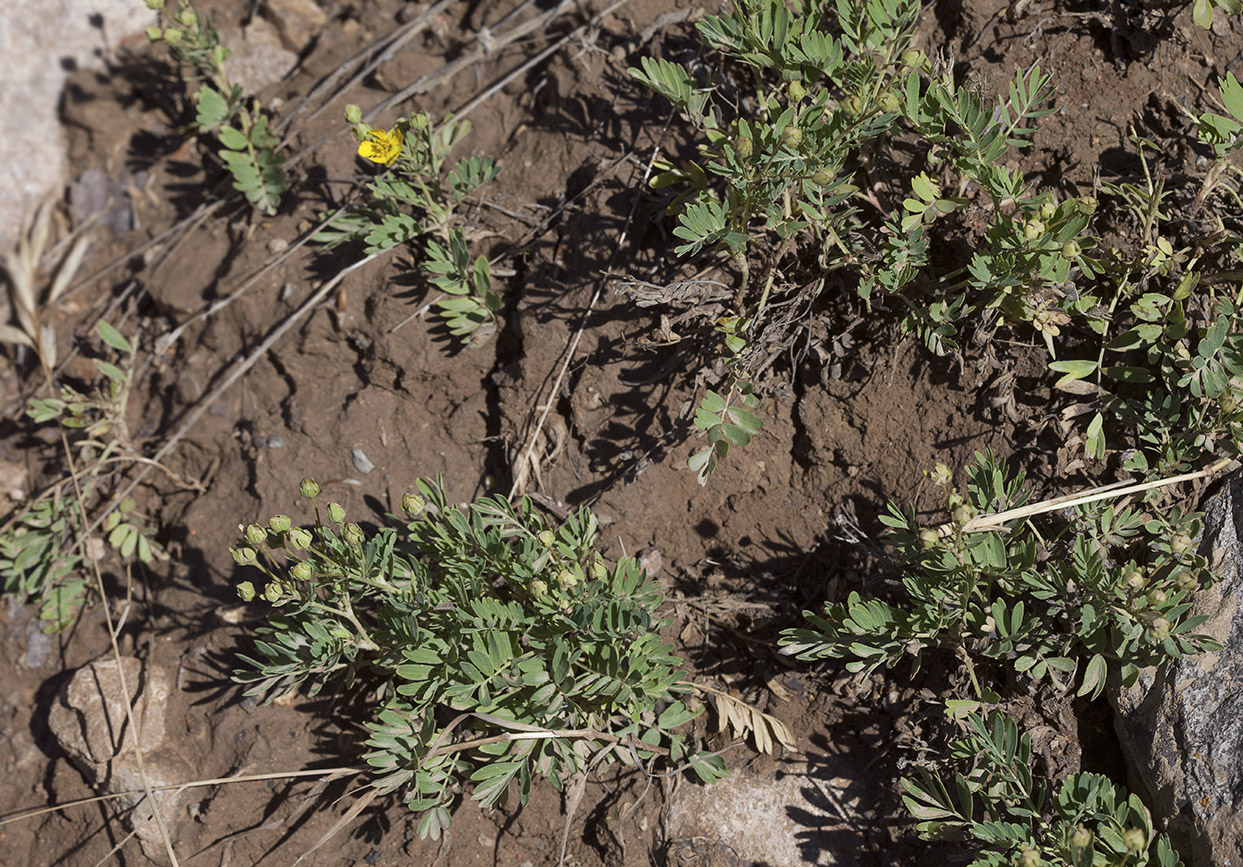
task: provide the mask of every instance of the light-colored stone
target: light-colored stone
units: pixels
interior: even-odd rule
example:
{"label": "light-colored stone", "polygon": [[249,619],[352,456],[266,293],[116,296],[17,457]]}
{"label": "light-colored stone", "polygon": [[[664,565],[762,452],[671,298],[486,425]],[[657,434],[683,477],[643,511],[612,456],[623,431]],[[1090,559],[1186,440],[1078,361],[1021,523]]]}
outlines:
{"label": "light-colored stone", "polygon": [[[49,713],[48,726],[69,759],[100,792],[120,792],[144,789],[143,776],[152,787],[184,783],[194,778],[193,769],[166,744],[165,712],[171,692],[171,680],[161,667],[145,667],[137,658],[122,658],[120,667],[113,658],[101,659],[78,670],[62,690]],[[125,809],[126,822],[133,828],[148,858],[159,863],[166,863],[166,848],[149,802],[141,795],[126,795],[117,800]],[[189,793],[155,793],[166,830],[175,839],[178,820],[184,817]],[[124,706],[127,692],[140,733],[134,732]],[[134,746],[142,748],[142,774]],[[124,674],[125,690],[120,684]]]}
{"label": "light-colored stone", "polygon": [[1197,592],[1190,615],[1203,614],[1210,618],[1195,631],[1213,636],[1225,646],[1221,652],[1191,656],[1141,673],[1138,682],[1128,690],[1116,684],[1110,689],[1120,741],[1132,769],[1131,789],[1148,792],[1151,805],[1192,867],[1243,867],[1243,612],[1239,609],[1243,593],[1243,473],[1235,473],[1204,506],[1205,526],[1201,547],[1222,580],[1212,588]]}
{"label": "light-colored stone", "polygon": [[66,146],[58,115],[58,106],[68,68],[101,69],[103,57],[112,51],[120,40],[142,31],[155,21],[155,14],[140,0],[39,0],[0,0],[0,107],[0,251],[11,250],[34,209],[64,182]]}
{"label": "light-colored stone", "polygon": [[852,806],[842,793],[860,770],[844,757],[817,755],[806,761],[799,759],[784,760],[772,773],[757,773],[748,767],[734,772],[730,777],[709,786],[681,785],[670,802],[667,839],[670,863],[703,863],[728,867],[749,867],[755,863],[774,867],[798,867],[855,862],[855,852],[833,852],[834,832],[851,821]]}
{"label": "light-colored stone", "polygon": [[322,31],[327,21],[327,16],[313,0],[267,0],[265,7],[265,15],[275,26],[285,44],[290,50],[300,53]]}
{"label": "light-colored stone", "polygon": [[263,18],[255,17],[240,36],[225,34],[225,41],[232,53],[225,63],[225,71],[231,81],[239,85],[246,94],[256,94],[265,87],[282,79],[298,62],[297,54],[283,46],[281,37],[274,25]]}

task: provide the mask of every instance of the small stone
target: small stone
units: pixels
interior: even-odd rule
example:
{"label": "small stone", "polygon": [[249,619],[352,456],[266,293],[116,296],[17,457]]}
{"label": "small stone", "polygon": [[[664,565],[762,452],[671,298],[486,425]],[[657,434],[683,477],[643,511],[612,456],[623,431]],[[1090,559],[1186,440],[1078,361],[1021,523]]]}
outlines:
{"label": "small stone", "polygon": [[661,570],[663,563],[663,557],[661,551],[655,547],[651,547],[639,553],[638,557],[638,561],[644,570],[649,579],[655,579]]}
{"label": "small stone", "polygon": [[267,447],[270,449],[277,449],[281,448],[285,445],[282,435],[276,434],[267,438]]}
{"label": "small stone", "polygon": [[327,15],[311,0],[267,0],[265,11],[266,18],[274,24],[287,48],[300,54],[313,39],[317,37],[327,22]]}
{"label": "small stone", "polygon": [[51,656],[54,646],[53,638],[42,630],[42,622],[37,619],[28,620],[26,640],[26,651],[23,661],[24,668],[37,669],[42,668]]}
{"label": "small stone", "polygon": [[352,450],[352,458],[354,466],[360,473],[367,474],[376,469],[374,464],[360,447],[356,446]]}
{"label": "small stone", "polygon": [[277,237],[279,238],[273,238],[268,242],[267,246],[268,252],[274,255],[284,251],[288,248],[289,244],[287,240]]}

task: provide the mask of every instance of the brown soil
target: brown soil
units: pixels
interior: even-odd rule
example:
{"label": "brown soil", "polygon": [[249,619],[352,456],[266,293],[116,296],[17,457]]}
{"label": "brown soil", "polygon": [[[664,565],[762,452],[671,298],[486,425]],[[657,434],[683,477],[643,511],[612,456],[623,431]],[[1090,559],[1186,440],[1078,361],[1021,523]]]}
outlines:
{"label": "brown soil", "polygon": [[[312,475],[353,513],[382,515],[421,477],[442,475],[452,498],[505,490],[533,419],[552,401],[531,488],[556,507],[589,503],[603,522],[609,554],[657,551],[674,621],[668,632],[697,673],[738,689],[787,722],[812,755],[853,756],[849,821],[815,829],[814,842],[837,864],[941,863],[903,817],[894,787],[900,762],[928,738],[948,672],[868,682],[791,665],[775,653],[774,638],[805,609],[856,587],[879,553],[877,513],[893,498],[928,513],[939,505],[922,473],[940,460],[957,467],[985,448],[1047,470],[1060,447],[1020,353],[1015,388],[975,349],[958,359],[935,359],[880,316],[868,320],[843,296],[832,327],[853,342],[822,359],[814,354],[769,386],[764,434],[702,488],[684,463],[696,444],[688,421],[698,388],[692,356],[658,338],[657,316],[615,289],[612,274],[660,282],[676,271],[667,226],[638,190],[652,149],[685,146],[663,128],[669,112],[625,74],[642,53],[685,42],[691,29],[676,11],[705,12],[688,1],[633,0],[487,99],[473,114],[468,150],[497,157],[504,170],[473,222],[492,255],[524,242],[505,263],[503,327],[481,348],[458,351],[432,317],[413,316],[425,294],[399,253],[352,273],[324,307],[303,320],[200,417],[166,463],[183,479],[203,479],[205,491],[187,491],[154,473],[139,490],[140,506],[157,516],[171,560],[139,572],[122,647],[176,672],[179,686],[167,715],[179,752],[203,778],[356,762],[361,723],[333,713],[340,696],[258,707],[229,683],[230,657],[258,609],[239,609],[233,588],[239,574],[227,552],[240,523],[298,509],[297,482]],[[1088,191],[1094,175],[1131,171],[1128,128],[1178,124],[1174,104],[1199,104],[1199,86],[1237,60],[1238,35],[1201,33],[1182,14],[1168,34],[1116,27],[1075,5],[1036,0],[1012,21],[1003,0],[933,3],[918,44],[952,54],[962,73],[994,91],[1033,62],[1053,74],[1058,96],[1021,167],[1064,193]],[[472,34],[517,4],[452,6],[439,26],[301,129],[294,151],[337,132],[296,168],[293,200],[273,219],[256,219],[243,207],[218,212],[144,255],[98,278],[69,299],[65,338],[135,282],[110,320],[151,348],[160,336],[227,294],[343,195],[359,170],[339,120],[345,101],[371,105],[458,55]],[[87,274],[177,224],[205,197],[204,154],[172,133],[167,77],[140,44],[111,76],[77,76],[64,96],[74,167],[147,173],[133,200],[137,228],[94,252]],[[190,326],[172,347],[145,362],[130,425],[154,451],[226,373],[345,261],[305,249],[264,273],[236,302]],[[69,672],[110,650],[98,606],[30,664],[38,626],[32,609],[0,611],[7,689],[0,716],[6,784],[0,791],[0,815],[93,794],[47,734],[46,711]],[[446,841],[419,841],[404,806],[379,800],[304,864],[556,864],[564,819],[561,794],[539,785],[529,805],[487,813],[464,800]],[[184,864],[291,864],[342,816],[357,783],[277,780],[208,790],[177,843]],[[613,773],[592,780],[569,833],[568,864],[729,863],[666,835],[662,817],[673,788]],[[95,804],[0,827],[4,864],[92,865],[124,836],[109,808]],[[293,75],[261,95],[292,107],[338,65],[409,15],[398,3],[331,1],[329,25]],[[401,108],[439,115],[462,106],[503,74],[591,15],[585,6],[530,42],[497,52]],[[3,446],[35,475],[53,472],[54,447],[34,440],[12,412]],[[548,395],[566,348],[585,316],[585,336],[557,394]],[[1079,736],[1057,709],[1044,711],[1075,753]],[[252,4],[206,3],[227,26]],[[770,698],[765,684],[781,675],[791,698]],[[143,863],[133,843],[112,857],[116,863]],[[376,465],[364,476],[351,460],[355,446]],[[107,562],[114,588],[124,586],[124,572]],[[731,752],[739,766],[754,761],[745,747]]]}

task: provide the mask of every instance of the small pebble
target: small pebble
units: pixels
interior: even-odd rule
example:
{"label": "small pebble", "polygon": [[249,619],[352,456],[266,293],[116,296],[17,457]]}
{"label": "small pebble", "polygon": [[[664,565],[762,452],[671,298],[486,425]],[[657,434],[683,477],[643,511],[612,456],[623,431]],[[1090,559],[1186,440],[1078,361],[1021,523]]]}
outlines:
{"label": "small pebble", "polygon": [[289,245],[288,241],[282,238],[273,238],[268,242],[267,247],[271,254],[278,254],[287,249]]}
{"label": "small pebble", "polygon": [[352,455],[353,463],[356,469],[363,474],[367,474],[375,469],[375,465],[367,456],[360,447],[356,446],[352,448]]}
{"label": "small pebble", "polygon": [[266,446],[270,449],[278,449],[283,447],[285,443],[282,436],[278,434],[268,437]]}

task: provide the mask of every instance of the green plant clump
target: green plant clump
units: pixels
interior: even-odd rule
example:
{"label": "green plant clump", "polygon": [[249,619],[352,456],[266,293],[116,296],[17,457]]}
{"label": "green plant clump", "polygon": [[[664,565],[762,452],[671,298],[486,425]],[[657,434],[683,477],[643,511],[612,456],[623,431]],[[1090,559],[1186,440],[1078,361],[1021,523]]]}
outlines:
{"label": "green plant clump", "polygon": [[184,0],[179,0],[175,10],[166,7],[165,0],[146,0],[148,7],[160,11],[163,25],[150,27],[146,33],[152,42],[164,42],[188,82],[202,82],[193,95],[196,119],[189,129],[196,135],[215,135],[220,145],[218,155],[234,179],[234,187],[245,195],[256,209],[268,215],[276,214],[286,182],[282,158],[276,152],[279,140],[269,127],[269,121],[256,100],[247,100],[240,86],[230,80],[224,69],[225,60],[230,56],[210,18]]}
{"label": "green plant clump", "polygon": [[984,715],[974,711],[965,715],[966,736],[950,744],[950,758],[967,769],[949,779],[919,766],[916,776],[902,779],[903,802],[918,821],[919,835],[927,840],[970,839],[981,848],[970,867],[1178,867],[1182,864],[1166,835],[1155,833],[1151,815],[1139,798],[1095,773],[1073,773],[1053,790],[1032,773],[1033,756],[1030,733],[1020,736],[1015,722],[996,710]]}
{"label": "green plant clump", "polygon": [[358,106],[348,106],[346,115],[360,144],[359,153],[365,158],[390,168],[368,184],[370,203],[341,214],[315,238],[330,248],[346,243],[362,243],[369,256],[409,242],[419,251],[419,268],[433,285],[447,294],[435,304],[453,337],[479,345],[495,331],[496,317],[502,306],[500,295],[493,290],[490,263],[485,256],[469,257],[467,231],[454,212],[483,185],[496,177],[500,170],[490,157],[471,156],[445,167],[451,150],[469,133],[470,123],[448,117],[435,129],[425,113],[398,120],[392,131],[377,130],[360,121]]}
{"label": "green plant clump", "polygon": [[1193,632],[1206,618],[1188,615],[1190,592],[1213,581],[1204,558],[1195,552],[1192,540],[1200,530],[1199,517],[1174,506],[1166,512],[1144,507],[1092,504],[1075,507],[1071,515],[1039,528],[1033,518],[1016,518],[987,531],[969,532],[972,518],[1022,506],[1027,499],[1022,474],[1012,477],[1005,463],[977,453],[977,464],[968,470],[967,497],[949,487],[950,471],[942,466],[933,476],[948,488],[947,506],[954,522],[943,531],[919,527],[914,514],[891,505],[881,520],[892,529],[889,539],[904,568],[901,605],[851,593],[845,603],[827,606],[824,616],[806,613],[813,628],[788,630],[783,637],[785,652],[803,659],[849,658],[848,670],[870,672],[912,656],[917,669],[924,648],[941,648],[960,654],[970,666],[972,657],[1003,660],[1037,682],[1047,677],[1063,687],[1065,678],[1078,677],[1080,695],[1098,696],[1104,688],[1110,663],[1118,667],[1124,684],[1134,683],[1140,667],[1220,647],[1214,639]]}
{"label": "green plant clump", "polygon": [[[560,527],[551,528],[525,498],[515,507],[502,498],[482,498],[465,510],[449,505],[441,484],[419,481],[419,495],[407,495],[402,508],[414,518],[401,531],[389,526],[371,534],[347,519],[342,506],[331,502],[310,530],[296,527],[287,515],[246,527],[233,555],[238,564],[258,566],[266,578],[262,589],[246,581],[238,587],[243,600],[263,599],[280,609],[258,629],[257,651],[234,676],[251,694],[271,700],[305,685],[312,696],[328,686],[364,691],[375,700],[366,760],[375,769],[374,785],[383,792],[398,792],[420,817],[418,833],[435,837],[450,824],[449,806],[469,780],[474,798],[486,806],[504,803],[514,782],[521,802],[526,803],[534,777],[546,777],[559,788],[586,771],[612,762],[645,767],[657,760],[692,768],[708,782],[725,774],[720,757],[698,753],[676,728],[699,715],[680,698],[689,691],[677,659],[658,634],[665,623],[654,614],[664,595],[634,559],[623,558],[610,570],[594,549],[597,524],[587,509],[576,512]],[[314,500],[319,486],[306,479],[301,492]]]}

